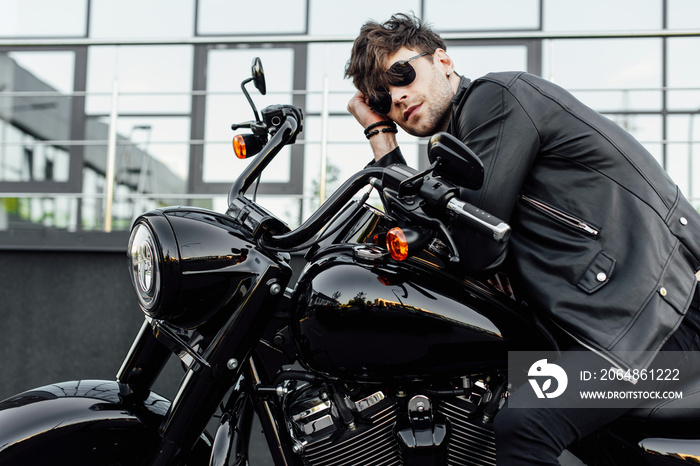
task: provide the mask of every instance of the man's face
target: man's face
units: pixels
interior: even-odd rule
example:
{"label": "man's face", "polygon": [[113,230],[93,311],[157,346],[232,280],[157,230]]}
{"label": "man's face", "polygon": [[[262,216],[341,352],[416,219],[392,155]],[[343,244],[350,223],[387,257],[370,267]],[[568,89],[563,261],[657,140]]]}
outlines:
{"label": "man's face", "polygon": [[[411,60],[410,65],[415,69],[416,75],[414,81],[405,86],[389,86],[392,102],[391,109],[387,116],[397,123],[405,131],[415,136],[429,136],[445,129],[449,118],[450,102],[454,95],[454,91],[447,76],[444,63],[436,57],[437,53]],[[389,56],[385,65],[386,69],[399,60],[407,60],[421,53],[404,47],[394,54]]]}

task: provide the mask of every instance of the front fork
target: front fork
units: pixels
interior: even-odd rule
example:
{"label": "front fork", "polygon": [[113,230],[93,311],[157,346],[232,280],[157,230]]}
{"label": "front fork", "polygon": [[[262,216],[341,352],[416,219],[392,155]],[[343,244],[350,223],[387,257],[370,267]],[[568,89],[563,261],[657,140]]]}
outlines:
{"label": "front fork", "polygon": [[[227,320],[213,337],[210,344],[195,359],[189,368],[171,405],[160,427],[161,443],[155,452],[150,464],[163,466],[177,464],[188,458],[226,394],[236,383],[243,373],[246,363],[278,304],[291,272],[270,266],[263,272],[237,308],[232,310]],[[167,362],[171,353],[167,346],[172,344],[171,336],[165,335],[168,326],[145,322],[119,371],[117,379],[120,383],[126,399],[131,396],[139,398],[148,393],[153,383]],[[160,342],[163,337],[165,342],[170,340],[167,345]]]}
{"label": "front fork", "polygon": [[255,389],[261,382],[254,360],[255,356],[251,356],[247,361],[245,374],[231,396],[229,404],[225,408],[213,444],[210,466],[241,465],[247,465],[249,458],[248,449],[252,427],[253,416],[256,412],[261,423],[270,453],[275,465],[295,465],[287,437],[277,421],[280,411],[277,404],[255,395]]}
{"label": "front fork", "polygon": [[224,410],[214,439],[209,466],[248,465],[248,448],[254,412],[249,394],[244,391],[239,391],[230,397],[231,403]]}
{"label": "front fork", "polygon": [[[291,465],[295,464],[287,436],[277,421],[280,411],[279,406],[275,403],[253,395],[256,386],[270,382],[262,380],[263,375],[259,373],[255,361],[258,355],[254,354],[246,361],[244,375],[234,389],[224,410],[211,450],[210,466],[227,465],[245,465],[249,459],[248,448],[252,426],[253,417],[257,411],[274,465]],[[125,400],[132,399],[136,402],[146,398],[150,389],[172,354],[168,348],[157,340],[149,322],[145,320],[117,375],[117,380],[120,384],[121,394]],[[164,441],[154,460],[154,464],[167,464],[168,459],[161,463],[164,458],[176,455],[178,450],[175,445]],[[190,377],[189,372],[186,379]]]}
{"label": "front fork", "polygon": [[[282,466],[289,466],[299,463],[293,459],[297,457],[292,453],[291,440],[287,432],[284,431],[285,426],[280,426],[277,420],[285,418],[279,403],[275,402],[269,401],[260,396],[254,396],[253,399],[254,408],[257,413],[272,457],[275,465]],[[248,362],[248,379],[251,383],[248,385],[253,389],[271,381],[268,380],[263,381],[257,367],[255,361],[258,355],[252,355]]]}
{"label": "front fork", "polygon": [[171,356],[171,351],[157,340],[148,321],[144,320],[138,334],[117,374],[117,381],[121,386],[123,392],[122,396],[141,398],[145,398],[151,389],[153,384],[162,371]]}

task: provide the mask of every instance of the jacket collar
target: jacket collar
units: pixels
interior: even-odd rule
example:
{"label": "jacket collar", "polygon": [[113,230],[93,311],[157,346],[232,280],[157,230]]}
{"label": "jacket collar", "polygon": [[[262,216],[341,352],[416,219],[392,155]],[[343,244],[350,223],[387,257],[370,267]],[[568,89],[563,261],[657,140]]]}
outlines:
{"label": "jacket collar", "polygon": [[466,95],[468,90],[472,83],[470,79],[462,75],[461,78],[458,89],[456,93],[453,97],[451,101],[451,112],[446,131],[451,134],[455,134],[454,126],[457,118],[456,112]]}
{"label": "jacket collar", "polygon": [[457,105],[461,101],[468,89],[472,82],[470,79],[462,75],[460,80],[459,87],[456,93],[450,102],[454,105]]}

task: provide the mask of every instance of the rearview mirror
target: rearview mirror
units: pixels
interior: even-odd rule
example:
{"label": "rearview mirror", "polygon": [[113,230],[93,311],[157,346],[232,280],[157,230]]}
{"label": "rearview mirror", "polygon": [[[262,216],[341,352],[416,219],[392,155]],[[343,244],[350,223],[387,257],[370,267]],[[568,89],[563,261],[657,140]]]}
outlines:
{"label": "rearview mirror", "polygon": [[255,57],[252,64],[251,71],[254,83],[254,85],[262,95],[266,95],[266,85],[264,73],[262,63],[260,57]]}
{"label": "rearview mirror", "polygon": [[476,154],[457,138],[445,132],[434,134],[430,139],[428,146],[428,158],[431,164],[437,163],[434,173],[449,181],[466,188],[474,190],[482,188],[484,177],[484,170],[482,161],[478,158]]}

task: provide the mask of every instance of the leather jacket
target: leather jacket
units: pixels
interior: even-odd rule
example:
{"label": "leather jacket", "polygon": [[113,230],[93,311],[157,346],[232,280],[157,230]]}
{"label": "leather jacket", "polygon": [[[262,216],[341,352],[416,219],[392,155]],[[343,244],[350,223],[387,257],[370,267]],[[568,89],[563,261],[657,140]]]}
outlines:
{"label": "leather jacket", "polygon": [[700,216],[655,159],[632,136],[610,120],[587,107],[562,88],[539,77],[521,72],[492,73],[471,82],[464,77],[452,102],[452,114],[447,130],[468,145],[484,162],[485,182],[479,191],[462,191],[463,199],[510,223],[513,232],[506,249],[473,232],[455,235],[462,256],[475,270],[505,265],[517,291],[531,307],[547,317],[585,347],[595,351],[619,368],[645,368],[684,318],[698,283],[694,273],[700,268]]}

